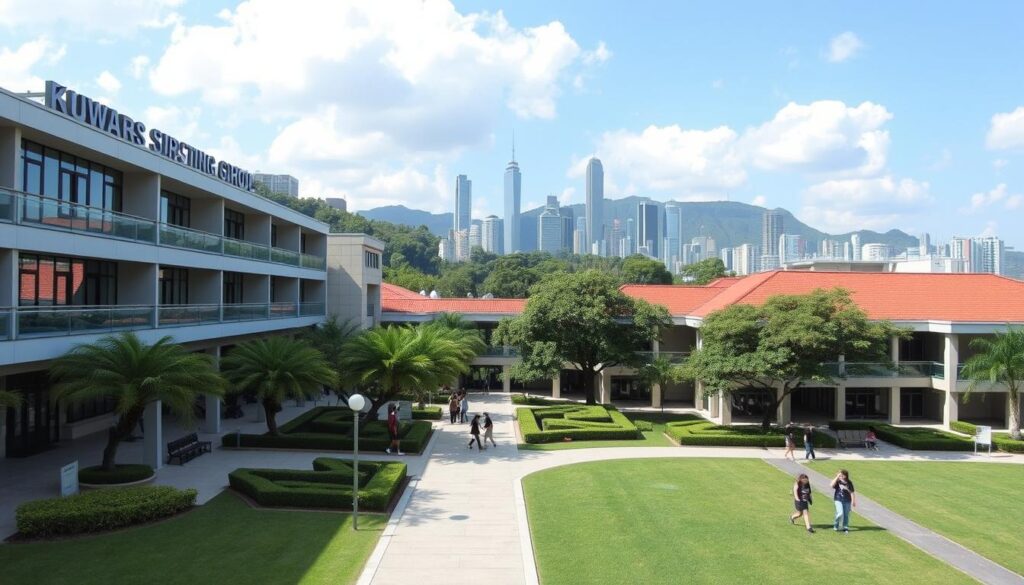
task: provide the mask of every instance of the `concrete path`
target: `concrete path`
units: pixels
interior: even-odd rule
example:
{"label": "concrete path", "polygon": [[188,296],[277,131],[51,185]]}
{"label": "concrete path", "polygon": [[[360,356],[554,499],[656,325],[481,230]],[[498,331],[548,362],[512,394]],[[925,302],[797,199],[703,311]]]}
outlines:
{"label": "concrete path", "polygon": [[[994,585],[1021,585],[1024,581],[1023,577],[980,555],[880,505],[869,498],[858,493],[855,512],[868,520],[983,583]],[[833,492],[830,486],[831,479],[807,467],[785,459],[768,458],[767,462],[791,476],[806,472],[814,488],[828,495],[829,502]]]}

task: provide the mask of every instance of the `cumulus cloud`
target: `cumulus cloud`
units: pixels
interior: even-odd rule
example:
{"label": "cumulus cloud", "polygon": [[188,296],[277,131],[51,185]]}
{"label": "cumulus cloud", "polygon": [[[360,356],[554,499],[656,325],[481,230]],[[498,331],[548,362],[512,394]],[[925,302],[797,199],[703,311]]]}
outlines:
{"label": "cumulus cloud", "polygon": [[149,57],[145,55],[138,55],[131,60],[130,69],[132,77],[137,80],[142,78],[149,67],[150,61]]}
{"label": "cumulus cloud", "polygon": [[109,71],[105,70],[94,80],[102,90],[111,94],[115,94],[119,92],[122,86],[121,82]]}
{"label": "cumulus cloud", "polygon": [[993,150],[1006,149],[1024,148],[1024,106],[1020,106],[1011,112],[1005,113],[998,113],[992,116],[989,130],[986,137],[986,144],[988,148]]}
{"label": "cumulus cloud", "polygon": [[847,179],[829,180],[810,186],[804,193],[801,217],[805,221],[827,231],[848,231],[853,226],[870,229],[889,229],[902,223],[922,206],[932,202],[929,183],[908,178],[896,179],[887,175],[881,177],[866,179]]}
{"label": "cumulus cloud", "polygon": [[59,61],[65,54],[64,46],[57,46],[45,37],[40,37],[34,40],[26,42],[13,50],[6,47],[0,48],[0,87],[16,92],[35,91],[43,91],[45,81],[34,73],[40,66],[51,65]]}
{"label": "cumulus cloud", "polygon": [[756,206],[765,207],[767,204],[767,198],[763,195],[758,195],[751,200],[751,204]]}
{"label": "cumulus cloud", "polygon": [[856,34],[850,31],[846,31],[832,38],[826,54],[826,58],[829,62],[838,63],[846,61],[852,58],[864,48],[864,44]]}
{"label": "cumulus cloud", "polygon": [[0,4],[0,28],[43,27],[63,26],[62,36],[98,33],[119,37],[137,34],[139,27],[153,28],[167,26],[178,19],[174,10],[185,0],[47,0],[44,7],[36,0],[2,0]]}
{"label": "cumulus cloud", "polygon": [[1024,195],[1020,194],[1010,194],[1006,183],[1001,183],[987,192],[978,192],[973,194],[970,199],[971,210],[976,211],[986,208],[998,205],[1005,209],[1010,210],[1019,209],[1024,201]]}

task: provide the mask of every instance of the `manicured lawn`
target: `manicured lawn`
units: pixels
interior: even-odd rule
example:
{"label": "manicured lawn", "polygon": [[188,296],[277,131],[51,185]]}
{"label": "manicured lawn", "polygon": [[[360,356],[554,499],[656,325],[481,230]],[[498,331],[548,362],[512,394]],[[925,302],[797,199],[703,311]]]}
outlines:
{"label": "manicured lawn", "polygon": [[533,450],[542,451],[589,448],[628,447],[670,447],[675,445],[665,436],[666,422],[680,419],[679,415],[655,413],[644,413],[622,412],[626,417],[635,423],[637,421],[649,421],[653,427],[653,431],[642,431],[643,440],[610,440],[576,441],[553,443],[529,444],[522,443],[517,447],[521,450]]}
{"label": "manicured lawn", "polygon": [[830,531],[831,502],[820,496],[812,510],[818,534],[808,535],[802,527],[789,525],[791,479],[762,461],[730,459],[652,459],[607,461],[558,467],[526,477],[524,483],[534,548],[543,585],[615,583],[673,584],[686,582],[723,584],[742,583],[903,583],[942,584],[974,582],[965,575],[857,516],[851,520],[851,534],[844,536]]}
{"label": "manicured lawn", "polygon": [[1024,518],[1024,466],[1011,464],[944,462],[904,462],[820,461],[809,465],[816,470],[831,477],[840,467],[848,469],[859,492],[900,514],[1020,574],[1024,574],[1024,534],[1019,521]]}
{"label": "manicured lawn", "polygon": [[145,583],[190,585],[200,583],[293,584],[354,583],[385,525],[384,516],[360,516],[360,532],[352,532],[350,514],[252,509],[233,493],[223,493],[202,507],[165,522],[107,534],[61,541],[0,545],[0,582],[10,585]]}

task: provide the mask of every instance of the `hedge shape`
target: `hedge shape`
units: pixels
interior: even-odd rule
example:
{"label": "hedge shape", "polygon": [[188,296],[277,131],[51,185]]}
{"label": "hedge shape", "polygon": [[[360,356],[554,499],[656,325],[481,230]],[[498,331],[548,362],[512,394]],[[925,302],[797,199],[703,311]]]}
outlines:
{"label": "hedge shape", "polygon": [[[701,418],[694,417],[690,420],[668,422],[666,426],[666,434],[682,445],[697,446],[765,447],[785,447],[784,428],[773,427],[766,433],[761,430],[760,426],[722,426]],[[835,447],[835,440],[825,433],[817,432],[814,436],[814,446],[819,447]]]}
{"label": "hedge shape", "polygon": [[440,420],[442,417],[442,407],[426,405],[423,409],[414,407],[412,410],[412,418],[415,420]]}
{"label": "hedge shape", "polygon": [[144,480],[153,476],[154,472],[153,468],[147,465],[137,464],[118,464],[113,471],[107,471],[98,466],[94,466],[83,468],[79,471],[79,482],[87,484],[102,485],[125,484]]}
{"label": "hedge shape", "polygon": [[598,406],[569,405],[535,409],[525,408],[517,409],[517,419],[525,442],[530,444],[558,442],[569,440],[577,441],[586,440],[624,440],[641,439],[642,435],[631,421],[616,410]]}
{"label": "hedge shape", "polygon": [[[229,474],[229,482],[232,488],[246,495],[263,506],[272,507],[325,508],[352,510],[352,488],[353,470],[350,461],[332,458],[316,458],[313,463],[313,470],[292,470],[239,468]],[[359,497],[361,509],[384,512],[404,481],[407,471],[406,464],[398,462],[361,462],[359,472]]]}
{"label": "hedge shape", "polygon": [[874,427],[876,435],[879,439],[910,450],[965,451],[973,450],[973,441],[969,439],[947,432],[923,427],[896,427],[886,424],[867,421],[829,421],[829,427],[834,430],[863,430]]}
{"label": "hedge shape", "polygon": [[[260,435],[227,433],[221,438],[224,447],[237,447],[349,451],[353,449],[351,412],[348,408],[323,406],[315,408],[280,426],[278,435],[264,434]],[[404,451],[419,453],[423,451],[433,430],[430,422],[414,420],[400,423],[399,432],[401,447]],[[382,421],[372,421],[360,424],[359,448],[368,451],[383,451],[391,445],[386,423]]]}
{"label": "hedge shape", "polygon": [[[1010,438],[1009,433],[993,433],[992,438],[992,442],[994,447],[1001,451],[1012,453],[1024,453],[1024,440],[1014,440]],[[963,421],[955,421],[950,424],[951,429],[969,435],[973,437],[976,433],[977,425]]]}
{"label": "hedge shape", "polygon": [[17,507],[16,520],[18,529],[21,534],[28,537],[45,537],[105,531],[147,522],[173,515],[190,508],[194,505],[197,493],[194,489],[181,490],[168,486],[135,486],[124,488],[95,490],[64,498],[57,498],[27,502]]}

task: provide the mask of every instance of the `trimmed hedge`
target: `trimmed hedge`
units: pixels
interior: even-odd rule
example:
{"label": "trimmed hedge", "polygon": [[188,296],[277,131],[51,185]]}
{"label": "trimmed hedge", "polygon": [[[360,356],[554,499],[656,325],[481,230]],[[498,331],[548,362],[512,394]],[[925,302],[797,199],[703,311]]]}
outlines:
{"label": "trimmed hedge", "polygon": [[517,418],[524,441],[530,444],[558,442],[569,440],[577,441],[588,440],[622,440],[643,439],[642,435],[632,421],[616,410],[598,406],[565,405],[538,409],[524,408],[517,409]]}
{"label": "trimmed hedge", "polygon": [[[353,450],[351,411],[343,407],[325,407],[315,408],[280,426],[278,435],[264,434],[260,435],[227,433],[222,438],[222,445],[226,447],[239,447],[276,449],[298,449],[328,451],[349,451]],[[432,432],[432,425],[426,421],[415,420],[400,423],[398,430],[403,451],[418,453],[423,451]],[[360,424],[359,446],[362,451],[383,451],[390,446],[390,438],[385,421],[372,421]]]}
{"label": "trimmed hedge", "polygon": [[[229,474],[229,482],[232,488],[248,496],[261,505],[271,507],[325,508],[351,510],[353,469],[350,461],[332,458],[316,458],[313,463],[313,471],[295,470],[239,468]],[[406,478],[407,468],[403,462],[361,462],[359,472],[359,498],[361,509],[384,512]]]}
{"label": "trimmed hedge", "polygon": [[[1024,453],[1024,440],[1015,440],[1011,439],[1009,433],[993,433],[992,440],[993,446],[1002,451],[1012,453]],[[976,425],[963,421],[955,421],[950,424],[951,429],[971,436],[972,438],[976,433]]]}
{"label": "trimmed hedge", "polygon": [[541,397],[529,396],[522,394],[513,394],[511,398],[513,404],[519,405],[538,406],[545,406],[564,405],[565,401],[558,401]]}
{"label": "trimmed hedge", "polygon": [[875,429],[876,434],[879,439],[910,450],[965,451],[973,450],[973,441],[969,439],[944,431],[921,427],[895,427],[887,424],[868,421],[829,421],[829,427],[834,430],[864,430],[870,427]]}
{"label": "trimmed hedge", "polygon": [[440,420],[442,417],[442,407],[438,406],[433,406],[427,405],[422,409],[415,407],[412,410],[412,416],[413,420]]}
{"label": "trimmed hedge", "polygon": [[[773,427],[766,433],[761,430],[760,426],[723,426],[690,414],[690,420],[674,421],[666,424],[666,434],[682,445],[695,446],[767,447],[785,447],[784,428]],[[834,437],[818,431],[814,436],[815,447],[826,448],[835,446]]]}
{"label": "trimmed hedge", "polygon": [[197,491],[193,489],[180,490],[169,486],[134,486],[125,488],[94,490],[68,497],[33,501],[20,505],[16,512],[17,528],[22,535],[33,538],[80,534],[110,530],[143,523],[170,516],[191,508],[195,502]]}
{"label": "trimmed hedge", "polygon": [[81,483],[97,485],[107,485],[131,483],[148,479],[153,476],[154,472],[153,468],[147,465],[137,464],[118,464],[113,471],[105,471],[99,466],[86,467],[79,470],[78,478]]}

